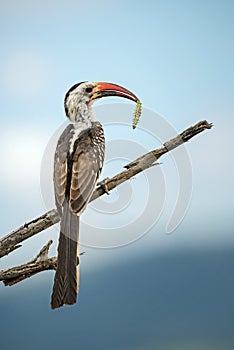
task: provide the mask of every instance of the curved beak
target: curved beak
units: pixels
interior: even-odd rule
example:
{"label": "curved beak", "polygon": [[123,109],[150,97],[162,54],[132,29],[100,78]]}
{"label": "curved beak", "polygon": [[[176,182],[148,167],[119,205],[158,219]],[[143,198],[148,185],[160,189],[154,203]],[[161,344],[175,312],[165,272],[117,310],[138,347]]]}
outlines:
{"label": "curved beak", "polygon": [[93,91],[92,101],[93,100],[98,99],[103,97],[112,96],[117,96],[129,99],[135,102],[137,102],[139,99],[130,91],[126,89],[125,88],[115,84],[104,82],[98,82],[96,86]]}

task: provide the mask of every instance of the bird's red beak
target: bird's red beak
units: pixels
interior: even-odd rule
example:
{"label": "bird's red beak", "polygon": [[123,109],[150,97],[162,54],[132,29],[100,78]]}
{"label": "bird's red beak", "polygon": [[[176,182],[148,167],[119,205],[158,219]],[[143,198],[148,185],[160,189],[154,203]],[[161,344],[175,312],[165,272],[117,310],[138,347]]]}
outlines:
{"label": "bird's red beak", "polygon": [[130,91],[126,89],[125,88],[115,84],[104,82],[98,82],[96,87],[94,88],[93,92],[92,100],[93,100],[107,96],[117,96],[129,99],[135,102],[137,102],[139,99]]}

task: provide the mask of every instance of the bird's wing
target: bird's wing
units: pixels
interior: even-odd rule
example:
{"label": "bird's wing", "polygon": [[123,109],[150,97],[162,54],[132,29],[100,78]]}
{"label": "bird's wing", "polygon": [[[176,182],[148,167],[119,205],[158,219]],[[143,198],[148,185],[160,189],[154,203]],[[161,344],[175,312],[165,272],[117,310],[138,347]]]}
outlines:
{"label": "bird's wing", "polygon": [[103,165],[105,146],[104,132],[100,123],[98,122],[94,122],[93,127],[82,132],[73,143],[72,151],[71,148],[71,139],[74,134],[74,126],[70,125],[65,129],[58,142],[55,154],[54,165],[54,185],[56,206],[61,217],[65,201],[65,196],[68,201],[71,211],[79,215],[80,215],[85,208],[92,194]]}
{"label": "bird's wing", "polygon": [[61,218],[62,214],[64,203],[66,191],[67,182],[68,168],[68,164],[67,160],[69,155],[70,139],[73,134],[74,130],[74,126],[70,123],[65,129],[61,135],[58,141],[55,153],[54,160],[54,177],[53,175],[54,183],[54,187],[55,199],[56,205]]}
{"label": "bird's wing", "polygon": [[96,122],[92,128],[82,133],[82,135],[78,138],[74,144],[74,152],[72,158],[72,168],[70,186],[70,207],[72,211],[80,215],[87,205],[95,187],[98,178],[102,169],[104,157],[105,146],[105,142],[103,130],[100,123]]}

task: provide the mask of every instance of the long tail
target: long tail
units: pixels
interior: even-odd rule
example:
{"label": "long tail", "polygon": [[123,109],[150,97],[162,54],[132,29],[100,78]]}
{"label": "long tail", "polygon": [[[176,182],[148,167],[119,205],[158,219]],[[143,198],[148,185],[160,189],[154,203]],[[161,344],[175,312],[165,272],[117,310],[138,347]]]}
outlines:
{"label": "long tail", "polygon": [[68,204],[65,204],[61,221],[61,228],[58,249],[58,254],[57,267],[55,276],[54,281],[53,290],[51,298],[51,308],[54,309],[60,307],[65,304],[70,305],[76,303],[77,296],[79,283],[79,254],[78,247],[79,225],[79,216],[75,215],[69,208]]}

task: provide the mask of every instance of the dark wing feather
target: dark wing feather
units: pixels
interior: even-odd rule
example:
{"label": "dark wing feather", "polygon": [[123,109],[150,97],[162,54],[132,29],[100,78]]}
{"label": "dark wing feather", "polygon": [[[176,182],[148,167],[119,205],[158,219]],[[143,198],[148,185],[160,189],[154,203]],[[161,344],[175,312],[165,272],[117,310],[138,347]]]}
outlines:
{"label": "dark wing feather", "polygon": [[74,132],[74,126],[70,123],[65,129],[61,135],[58,141],[55,153],[54,160],[54,174],[53,178],[54,182],[54,189],[56,206],[58,211],[61,218],[62,214],[64,203],[66,191],[67,182],[68,164],[67,160],[69,155],[70,139]]}
{"label": "dark wing feather", "polygon": [[[93,127],[82,132],[75,142],[72,153],[70,151],[70,140],[71,136],[74,131],[74,126],[70,125],[65,129],[58,142],[55,154],[54,165],[54,185],[56,205],[61,217],[64,204],[65,196],[69,197],[68,198],[70,209],[79,215],[85,208],[91,196],[103,166],[105,147],[105,142],[103,130],[101,124],[97,122],[94,122]],[[69,170],[71,172],[70,177],[68,174]],[[68,163],[68,159],[70,159],[69,165]]]}
{"label": "dark wing feather", "polygon": [[77,140],[74,145],[74,152],[72,158],[72,170],[70,188],[70,207],[72,211],[80,215],[87,205],[95,187],[98,178],[102,169],[104,157],[104,151],[105,143],[103,130],[100,123],[95,123],[95,127],[89,129],[83,133]]}

